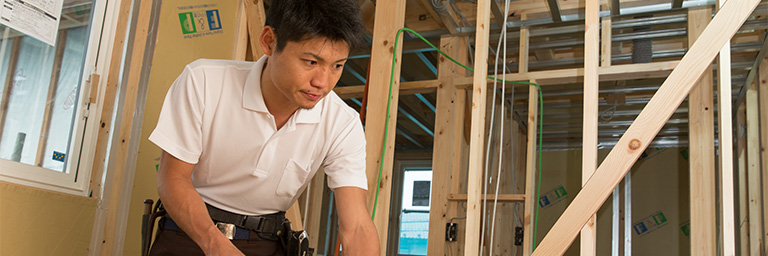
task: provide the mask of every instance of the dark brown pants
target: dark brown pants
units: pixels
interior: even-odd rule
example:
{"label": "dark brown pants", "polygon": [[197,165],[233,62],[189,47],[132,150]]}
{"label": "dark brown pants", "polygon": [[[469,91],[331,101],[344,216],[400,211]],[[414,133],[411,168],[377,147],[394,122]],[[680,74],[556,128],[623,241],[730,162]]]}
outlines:
{"label": "dark brown pants", "polygon": [[[149,254],[151,256],[191,256],[198,255],[203,256],[204,254],[198,245],[187,235],[181,230],[163,230],[161,227],[158,232]],[[285,256],[282,247],[278,241],[262,240],[258,240],[256,233],[251,231],[249,240],[232,240],[232,243],[242,252],[248,256]]]}

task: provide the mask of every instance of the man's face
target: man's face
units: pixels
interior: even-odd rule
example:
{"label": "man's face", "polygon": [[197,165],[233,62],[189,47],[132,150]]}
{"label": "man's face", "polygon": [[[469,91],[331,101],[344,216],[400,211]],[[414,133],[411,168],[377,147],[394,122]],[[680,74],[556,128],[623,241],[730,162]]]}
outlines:
{"label": "man's face", "polygon": [[270,75],[278,92],[294,105],[306,109],[312,108],[332,90],[340,78],[349,53],[349,46],[344,41],[333,41],[319,37],[298,42],[287,42],[283,50],[272,55],[268,60],[271,66]]}

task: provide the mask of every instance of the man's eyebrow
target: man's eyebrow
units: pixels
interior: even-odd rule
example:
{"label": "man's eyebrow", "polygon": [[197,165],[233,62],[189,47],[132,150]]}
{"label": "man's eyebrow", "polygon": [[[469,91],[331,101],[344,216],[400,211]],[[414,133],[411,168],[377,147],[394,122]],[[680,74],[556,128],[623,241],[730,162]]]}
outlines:
{"label": "man's eyebrow", "polygon": [[[309,52],[304,52],[305,55],[309,55],[315,58],[320,61],[325,61],[325,59],[316,54]],[[344,61],[348,59],[348,56],[347,58],[343,58],[335,61],[334,63],[336,63]]]}

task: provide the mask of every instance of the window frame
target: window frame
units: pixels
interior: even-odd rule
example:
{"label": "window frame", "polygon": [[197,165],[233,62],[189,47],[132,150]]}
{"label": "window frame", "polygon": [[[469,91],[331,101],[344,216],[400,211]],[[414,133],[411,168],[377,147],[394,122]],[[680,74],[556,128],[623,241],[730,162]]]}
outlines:
{"label": "window frame", "polygon": [[[0,181],[7,182],[81,196],[89,196],[91,179],[95,179],[92,174],[95,151],[99,128],[100,115],[104,100],[104,94],[107,84],[107,79],[92,79],[100,74],[106,74],[109,67],[116,25],[118,18],[114,10],[115,6],[120,1],[91,1],[92,14],[85,57],[81,79],[73,129],[71,130],[68,155],[65,165],[66,173],[48,169],[38,166],[21,163],[5,159],[0,159]],[[97,90],[96,104],[91,103],[91,90]],[[97,80],[99,84],[91,84],[92,80]]]}

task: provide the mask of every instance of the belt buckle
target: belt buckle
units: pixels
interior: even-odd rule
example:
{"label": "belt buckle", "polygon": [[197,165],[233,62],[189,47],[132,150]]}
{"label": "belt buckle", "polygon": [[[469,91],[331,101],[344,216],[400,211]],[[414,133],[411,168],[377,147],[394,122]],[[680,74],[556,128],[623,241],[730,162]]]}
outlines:
{"label": "belt buckle", "polygon": [[230,240],[234,240],[235,230],[235,226],[236,225],[228,223],[218,222],[216,224],[217,229]]}

